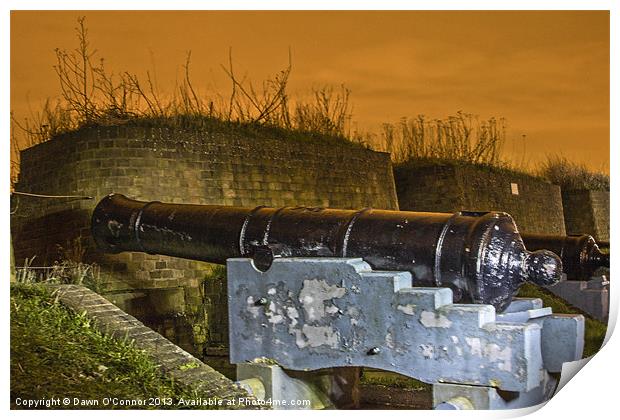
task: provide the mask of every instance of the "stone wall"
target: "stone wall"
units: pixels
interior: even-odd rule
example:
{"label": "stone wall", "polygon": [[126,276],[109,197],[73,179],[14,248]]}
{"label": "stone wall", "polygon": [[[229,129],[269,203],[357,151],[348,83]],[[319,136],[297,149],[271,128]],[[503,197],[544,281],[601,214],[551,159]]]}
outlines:
{"label": "stone wall", "polygon": [[581,234],[586,233],[592,235],[597,241],[609,241],[610,221],[610,193],[606,191],[580,190],[567,191],[563,190],[562,195],[566,230],[568,234]]}
{"label": "stone wall", "polygon": [[505,211],[513,216],[521,232],[532,233],[565,234],[564,219],[561,196],[559,187],[527,175],[472,165],[434,164],[415,166],[401,166],[394,169],[397,193],[401,210],[444,212],[453,212],[462,210],[479,211]]}
{"label": "stone wall", "polygon": [[193,354],[200,355],[210,347],[227,345],[226,283],[221,275],[211,275],[213,266],[189,260],[139,253],[103,254],[96,249],[89,231],[91,210],[103,196],[115,191],[140,200],[158,200],[163,202],[247,206],[282,206],[299,205],[344,208],[398,208],[389,155],[371,151],[347,142],[285,133],[274,130],[251,131],[223,125],[211,129],[182,130],[160,127],[121,126],[90,128],[61,136],[23,151],[17,191],[44,194],[93,196],[93,200],[49,199],[13,196],[12,235],[17,266],[21,266],[26,258],[35,257],[34,265],[48,265],[63,258],[80,259],[96,263],[102,268],[101,289],[108,299]]}

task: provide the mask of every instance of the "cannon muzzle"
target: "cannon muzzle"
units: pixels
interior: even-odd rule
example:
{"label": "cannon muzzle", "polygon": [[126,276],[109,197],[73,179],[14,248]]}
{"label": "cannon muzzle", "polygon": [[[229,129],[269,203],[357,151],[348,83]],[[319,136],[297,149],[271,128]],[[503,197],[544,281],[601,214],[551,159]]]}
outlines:
{"label": "cannon muzzle", "polygon": [[171,204],[135,201],[118,194],[111,194],[100,201],[92,215],[92,233],[99,248],[106,252],[136,251],[173,256],[223,264],[230,257],[252,257],[256,268],[265,271],[273,259],[279,257],[361,257],[376,270],[393,271],[410,271],[415,286],[446,287],[452,288],[454,301],[490,304],[502,311],[526,280],[543,285],[553,284],[561,279],[562,266],[559,257],[547,251],[527,252],[511,216],[498,212],[428,213],[366,209],[355,210],[297,207],[282,208]]}
{"label": "cannon muzzle", "polygon": [[595,272],[599,267],[609,267],[610,263],[610,254],[601,252],[597,243],[590,234],[564,236],[531,234],[523,234],[522,237],[525,245],[528,250],[532,251],[544,249],[549,250],[561,257],[564,272],[569,280],[588,280]]}

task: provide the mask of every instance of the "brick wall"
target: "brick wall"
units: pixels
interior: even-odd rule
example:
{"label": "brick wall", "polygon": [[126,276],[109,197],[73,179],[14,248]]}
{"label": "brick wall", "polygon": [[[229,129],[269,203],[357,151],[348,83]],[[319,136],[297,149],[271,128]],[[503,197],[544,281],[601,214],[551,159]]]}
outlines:
{"label": "brick wall", "polygon": [[105,255],[96,250],[89,231],[91,210],[102,197],[112,192],[122,193],[133,199],[181,203],[251,206],[263,205],[274,206],[300,205],[345,208],[398,208],[389,156],[336,140],[303,137],[282,139],[277,131],[253,133],[224,127],[211,130],[175,130],[164,127],[113,126],[85,129],[61,136],[22,152],[20,174],[16,190],[41,194],[94,196],[94,200],[84,201],[14,197],[13,207],[18,206],[11,223],[16,263],[21,266],[25,258],[35,256],[35,265],[49,264],[68,255],[101,265],[104,294],[107,298],[192,353],[201,354],[207,346],[225,345],[227,341],[227,312],[224,279],[202,284],[213,267],[196,261],[137,253]]}
{"label": "brick wall", "polygon": [[606,191],[580,190],[567,191],[562,190],[562,198],[564,209],[566,231],[570,234],[580,234],[585,233],[590,234],[596,239],[600,241],[609,241],[610,221],[610,193]]}
{"label": "brick wall", "polygon": [[444,212],[453,212],[462,210],[481,211],[497,210],[507,212],[513,216],[520,231],[530,233],[565,234],[564,218],[560,188],[531,176],[469,165],[437,164],[412,167],[403,166],[395,168],[395,179],[400,208],[404,210]]}

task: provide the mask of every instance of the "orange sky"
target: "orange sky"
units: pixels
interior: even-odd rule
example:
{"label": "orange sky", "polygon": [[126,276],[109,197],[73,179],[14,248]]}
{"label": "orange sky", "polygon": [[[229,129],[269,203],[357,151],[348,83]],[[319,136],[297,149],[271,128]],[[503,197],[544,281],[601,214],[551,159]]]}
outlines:
{"label": "orange sky", "polygon": [[27,116],[29,106],[36,111],[46,97],[58,97],[58,83],[53,69],[55,48],[74,49],[76,18],[85,15],[91,43],[106,60],[108,69],[118,72],[126,70],[144,76],[147,70],[155,73],[163,92],[180,78],[186,51],[192,50],[192,80],[200,92],[215,91],[228,94],[230,84],[219,65],[227,62],[228,48],[232,47],[237,73],[247,72],[256,82],[286,67],[289,47],[294,55],[290,91],[293,95],[306,93],[313,86],[345,84],[352,92],[354,119],[360,128],[377,131],[381,123],[419,114],[442,118],[461,110],[484,117],[506,117],[509,127],[506,154],[518,161],[540,162],[548,153],[557,153],[587,164],[591,169],[609,171],[609,17],[608,11],[424,12],[266,12],[82,11],[19,11],[11,13],[11,107],[18,118]]}

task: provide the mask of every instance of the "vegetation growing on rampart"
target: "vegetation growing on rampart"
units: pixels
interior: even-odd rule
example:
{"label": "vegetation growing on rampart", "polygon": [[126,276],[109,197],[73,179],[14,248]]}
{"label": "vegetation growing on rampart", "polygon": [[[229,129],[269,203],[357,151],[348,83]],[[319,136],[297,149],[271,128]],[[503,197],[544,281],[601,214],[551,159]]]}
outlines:
{"label": "vegetation growing on rampart", "polygon": [[[184,129],[241,131],[245,134],[274,136],[283,140],[293,139],[345,141],[380,151],[389,152],[395,165],[435,162],[450,162],[524,172],[502,157],[502,149],[506,139],[506,120],[499,117],[481,118],[473,114],[460,111],[445,118],[430,118],[421,114],[383,125],[380,133],[361,132],[352,128],[353,107],[350,99],[351,91],[343,85],[314,88],[306,99],[293,98],[288,90],[292,67],[291,53],[285,67],[258,85],[237,73],[231,50],[226,64],[220,66],[231,84],[228,95],[217,93],[204,95],[196,88],[191,77],[191,51],[187,53],[182,69],[182,77],[169,94],[163,94],[151,72],[147,71],[146,78],[126,71],[115,73],[106,68],[105,61],[90,44],[85,18],[78,18],[76,29],[77,46],[70,50],[57,48],[54,68],[59,80],[60,99],[47,101],[40,111],[23,120],[12,118],[13,176],[17,175],[19,150],[48,140],[57,135],[90,126],[134,124]],[[550,159],[543,168],[530,172],[553,183],[574,188],[609,189],[609,175],[589,171],[583,166],[559,157]]]}
{"label": "vegetation growing on rampart", "polygon": [[[180,389],[171,379],[164,377],[158,367],[144,351],[137,349],[131,341],[119,341],[96,330],[86,316],[77,314],[60,304],[56,296],[40,284],[15,283],[11,287],[10,305],[11,313],[11,327],[10,336],[11,402],[12,408],[53,408],[57,409],[84,408],[114,409],[177,408],[179,399],[191,400],[199,397],[191,392]],[[23,401],[47,401],[58,398],[59,404],[49,407],[24,407]],[[82,405],[84,401],[98,401],[87,406]],[[147,403],[154,397],[158,398],[152,406]],[[171,404],[155,404],[165,399]],[[69,403],[60,405],[61,399],[65,399]],[[140,405],[131,401],[147,402]]]}

